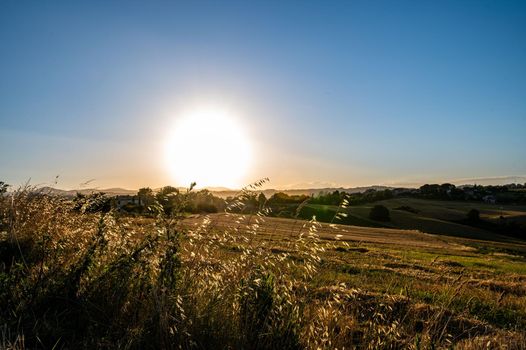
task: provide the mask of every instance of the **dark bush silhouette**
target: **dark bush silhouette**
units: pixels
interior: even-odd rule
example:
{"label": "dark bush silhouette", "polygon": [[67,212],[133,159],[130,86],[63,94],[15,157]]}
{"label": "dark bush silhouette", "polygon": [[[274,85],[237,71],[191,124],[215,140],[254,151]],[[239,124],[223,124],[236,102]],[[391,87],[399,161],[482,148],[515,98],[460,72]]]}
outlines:
{"label": "dark bush silhouette", "polygon": [[382,205],[375,205],[371,210],[369,216],[370,219],[380,221],[390,221],[390,217],[388,208]]}
{"label": "dark bush silhouette", "polygon": [[468,220],[472,222],[476,222],[480,221],[480,213],[479,211],[475,209],[471,209],[467,214],[467,216]]}
{"label": "dark bush silhouette", "polygon": [[79,211],[87,213],[108,213],[111,209],[111,198],[102,192],[97,192],[86,195],[81,193],[77,192],[76,197],[73,198],[74,207],[72,208],[76,211]]}
{"label": "dark bush silhouette", "polygon": [[7,190],[9,186],[9,185],[2,181],[0,181],[0,195],[1,195],[7,192]]}

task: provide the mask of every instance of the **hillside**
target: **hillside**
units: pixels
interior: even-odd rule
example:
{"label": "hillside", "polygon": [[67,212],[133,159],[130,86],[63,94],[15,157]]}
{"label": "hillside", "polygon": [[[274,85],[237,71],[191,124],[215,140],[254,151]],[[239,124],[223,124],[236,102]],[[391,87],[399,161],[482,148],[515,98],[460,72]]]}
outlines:
{"label": "hillside", "polygon": [[[341,187],[314,188],[294,189],[265,189],[260,191],[268,198],[277,193],[284,193],[291,196],[302,195],[313,196],[317,195],[321,193],[328,193],[336,191],[344,192],[349,193],[359,193],[364,192],[368,190],[380,190],[391,189],[392,187],[373,185],[374,186],[356,187],[351,187],[347,188]],[[223,198],[235,196],[239,193],[239,190],[225,189],[212,188],[208,188],[213,194]]]}
{"label": "hillside", "polygon": [[[410,198],[396,198],[377,202],[352,206],[347,209],[348,216],[345,220],[352,224],[353,220],[364,226],[382,226],[392,228],[418,230],[428,233],[478,239],[505,241],[513,241],[513,239],[480,228],[464,225],[458,222],[466,218],[467,212],[472,209],[480,210],[482,220],[495,221],[502,217],[519,221],[526,220],[526,207],[507,205],[502,206],[475,202],[464,202],[429,200]],[[379,222],[369,219],[369,213],[372,207],[379,204],[389,208],[391,220],[388,222]],[[337,206],[308,205],[308,207],[319,210],[328,210],[333,211],[337,210]],[[403,207],[413,209],[414,212],[402,209]]]}
{"label": "hillside", "polygon": [[[0,348],[101,348],[192,349],[196,343],[203,349],[332,349],[336,348],[377,349],[487,349],[489,344],[500,344],[502,349],[522,349],[526,347],[526,262],[526,244],[509,241],[498,242],[424,233],[416,230],[351,226],[265,216],[261,213],[249,215],[229,214],[191,215],[177,210],[167,214],[160,207],[156,217],[123,215],[116,211],[94,213],[75,209],[70,201],[58,196],[36,196],[31,192],[19,192],[9,196],[0,196],[0,323],[4,333]],[[253,339],[260,340],[265,347],[254,346]],[[423,214],[427,214],[424,203],[419,204]],[[174,329],[185,331],[182,338]],[[420,203],[406,201],[415,207]]]}

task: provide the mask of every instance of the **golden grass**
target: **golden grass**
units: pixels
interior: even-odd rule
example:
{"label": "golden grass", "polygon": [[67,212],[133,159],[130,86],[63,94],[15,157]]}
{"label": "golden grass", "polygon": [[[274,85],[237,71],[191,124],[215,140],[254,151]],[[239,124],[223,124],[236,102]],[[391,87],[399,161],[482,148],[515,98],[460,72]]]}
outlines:
{"label": "golden grass", "polygon": [[[180,211],[165,213],[158,205],[155,219],[125,217],[115,212],[99,213],[76,212],[67,200],[24,188],[0,199],[1,222],[0,255],[0,348],[11,349],[38,348],[83,348],[284,349],[417,349],[436,348],[483,349],[492,348],[521,349],[526,341],[526,290],[525,263],[521,256],[501,252],[498,245],[492,253],[483,252],[479,241],[438,237],[414,231],[353,227],[266,217],[266,208],[253,215],[224,214],[188,217]],[[245,192],[241,192],[235,206],[242,206]],[[261,183],[244,191],[256,190]],[[507,252],[514,243],[506,243]]]}

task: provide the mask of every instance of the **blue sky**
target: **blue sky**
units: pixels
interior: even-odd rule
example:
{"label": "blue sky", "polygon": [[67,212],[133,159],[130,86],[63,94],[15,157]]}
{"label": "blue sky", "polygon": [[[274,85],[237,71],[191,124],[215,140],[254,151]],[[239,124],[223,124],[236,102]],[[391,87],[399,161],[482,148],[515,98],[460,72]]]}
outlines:
{"label": "blue sky", "polygon": [[253,162],[244,180],[248,182],[270,176],[272,187],[296,187],[333,185],[352,186],[375,184],[413,184],[526,175],[526,1],[250,1],[230,2],[120,1],[2,1],[0,5],[0,179],[16,185],[31,177],[33,183],[47,183],[60,174],[59,187],[73,188],[91,178],[100,187],[162,186],[173,182],[160,155],[167,129],[182,109],[200,105],[226,105],[240,117],[253,143]]}

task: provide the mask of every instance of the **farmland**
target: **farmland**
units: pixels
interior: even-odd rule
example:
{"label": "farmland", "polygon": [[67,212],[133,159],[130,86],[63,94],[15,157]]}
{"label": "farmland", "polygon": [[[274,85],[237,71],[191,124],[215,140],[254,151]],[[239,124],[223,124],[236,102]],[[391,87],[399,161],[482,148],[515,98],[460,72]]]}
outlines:
{"label": "farmland", "polygon": [[[269,217],[266,209],[247,215],[228,213],[190,215],[176,208],[168,213],[155,203],[156,216],[127,216],[113,210],[90,212],[82,208],[98,208],[86,202],[80,209],[63,197],[35,194],[27,189],[21,189],[2,199],[2,235],[0,239],[0,291],[2,337],[0,347],[12,349],[37,348],[139,348],[352,349],[436,348],[475,349],[523,349],[526,345],[526,243],[506,237],[498,237],[494,240],[469,238],[471,234],[441,235],[389,227],[362,227],[306,220]],[[390,202],[391,208],[402,204],[416,206],[418,202]],[[432,207],[425,209],[423,203],[417,208],[422,213],[435,212]],[[452,206],[442,212],[461,212],[465,209]],[[400,219],[394,214],[391,225]]]}
{"label": "farmland", "polygon": [[[526,324],[526,242],[506,239],[502,242],[429,234],[414,230],[363,227],[318,223],[316,232],[323,239],[331,242],[328,249],[324,251],[318,273],[309,283],[316,290],[325,290],[335,288],[343,283],[346,287],[379,303],[390,302],[408,304],[404,314],[399,316],[404,321],[433,323],[433,318],[426,320],[424,315],[413,314],[420,308],[433,313],[429,310],[441,310],[463,326],[456,325],[460,329],[449,329],[445,323],[438,327],[445,327],[443,336],[455,344],[476,343],[473,339],[467,341],[463,338],[485,339],[490,342],[491,337],[486,334],[497,330],[511,332],[512,338],[525,336],[522,330]],[[252,226],[256,220],[259,242],[277,254],[285,252],[293,257],[295,252],[289,249],[290,241],[302,234],[307,234],[309,223],[289,219],[215,214],[207,217],[214,229],[255,230]],[[195,225],[203,218],[196,217],[188,220],[185,225]],[[525,344],[518,342],[515,348],[521,348]],[[415,317],[425,319],[416,321]],[[231,250],[236,250],[235,246],[231,246]]]}
{"label": "farmland", "polygon": [[[432,234],[504,241],[509,241],[510,238],[479,228],[461,224],[460,221],[466,218],[466,214],[472,209],[480,210],[481,219],[495,223],[499,222],[501,216],[506,220],[512,220],[523,224],[526,220],[526,207],[518,205],[500,205],[475,202],[444,201],[409,198],[396,198],[368,204],[350,206],[346,211],[349,217],[344,220],[350,224],[365,226],[381,226],[390,228],[415,229]],[[387,222],[378,222],[369,219],[369,213],[372,207],[377,204],[385,205],[390,211],[391,220]],[[316,205],[312,204],[307,206],[319,211],[329,211],[334,212],[338,211],[338,206]],[[400,208],[408,208],[413,211],[404,210]]]}

